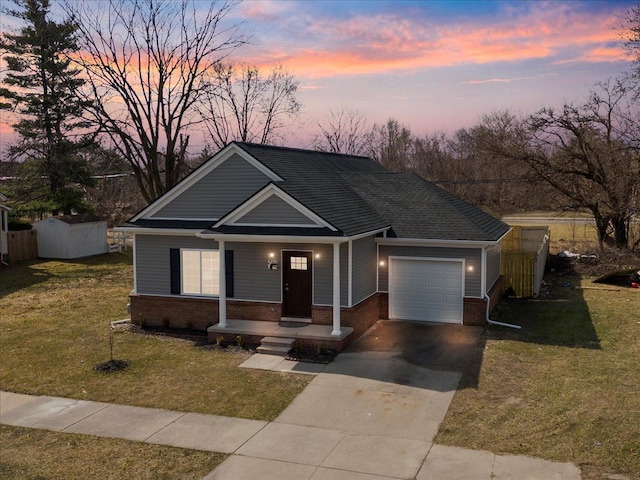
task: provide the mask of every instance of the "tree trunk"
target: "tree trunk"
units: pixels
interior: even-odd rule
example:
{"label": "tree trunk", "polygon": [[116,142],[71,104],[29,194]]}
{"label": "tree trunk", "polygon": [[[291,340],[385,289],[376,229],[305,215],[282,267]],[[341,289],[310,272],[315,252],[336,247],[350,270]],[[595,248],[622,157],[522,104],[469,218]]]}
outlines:
{"label": "tree trunk", "polygon": [[629,224],[628,219],[623,216],[617,216],[611,219],[614,230],[614,239],[616,247],[622,249],[627,249],[629,240],[628,237],[628,228]]}

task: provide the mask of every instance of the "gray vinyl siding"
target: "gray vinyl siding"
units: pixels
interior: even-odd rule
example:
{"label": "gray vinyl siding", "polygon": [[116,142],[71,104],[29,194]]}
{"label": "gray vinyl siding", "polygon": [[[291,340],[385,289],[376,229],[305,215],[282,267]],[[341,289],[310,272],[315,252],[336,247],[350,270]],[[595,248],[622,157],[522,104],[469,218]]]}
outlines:
{"label": "gray vinyl siding", "polygon": [[[313,304],[318,305],[331,305],[333,301],[333,289],[332,285],[333,271],[333,245],[270,243],[240,243],[230,242],[225,245],[225,249],[234,251],[234,298],[240,300],[246,300],[272,302],[282,302],[282,250],[290,250],[309,251],[313,252]],[[341,279],[341,304],[346,305],[347,292],[346,273],[346,255],[344,261],[341,254]],[[269,256],[273,251],[280,266],[277,270],[271,270],[267,268]],[[319,254],[319,258],[315,258],[315,254]]]}
{"label": "gray vinyl siding", "polygon": [[226,214],[264,186],[269,182],[269,178],[238,155],[234,155],[228,159],[152,216],[152,218],[193,219],[217,219]]}
{"label": "gray vinyl siding", "polygon": [[135,238],[136,257],[136,281],[137,293],[155,295],[170,295],[170,248],[218,249],[218,243],[211,240],[205,240],[193,237],[179,236],[162,236],[137,234]]}
{"label": "gray vinyl siding", "polygon": [[487,271],[486,272],[486,286],[488,292],[500,276],[501,264],[501,244],[497,245],[497,246],[487,249],[486,258]]}
{"label": "gray vinyl siding", "polygon": [[246,224],[293,225],[311,225],[316,223],[287,203],[276,195],[272,195],[251,211],[238,220],[237,223]]}
{"label": "gray vinyl siding", "polygon": [[474,267],[472,272],[465,270],[465,291],[464,295],[468,297],[482,297],[481,281],[482,275],[481,260],[482,256],[481,249],[469,248],[450,248],[428,247],[398,246],[393,246],[383,245],[379,247],[379,260],[384,262],[384,267],[379,267],[379,291],[388,292],[388,256],[395,256],[418,257],[426,258],[465,259],[467,267],[471,265]]}
{"label": "gray vinyl siding", "polygon": [[352,295],[352,300],[354,306],[376,292],[377,250],[374,237],[367,237],[352,242],[352,286],[353,290]]}

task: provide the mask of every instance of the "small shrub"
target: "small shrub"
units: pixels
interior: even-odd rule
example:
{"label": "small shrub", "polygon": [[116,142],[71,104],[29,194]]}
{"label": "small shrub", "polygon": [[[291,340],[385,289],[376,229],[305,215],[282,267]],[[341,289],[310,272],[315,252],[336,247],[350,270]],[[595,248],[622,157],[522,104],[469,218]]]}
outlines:
{"label": "small shrub", "polygon": [[216,345],[221,348],[224,341],[224,336],[222,335],[218,335],[216,338]]}
{"label": "small shrub", "polygon": [[236,337],[237,344],[239,347],[244,348],[244,340],[241,334]]}
{"label": "small shrub", "polygon": [[192,320],[188,320],[186,323],[186,325],[187,329],[192,330],[193,328],[193,322]]}
{"label": "small shrub", "polygon": [[168,316],[164,316],[162,319],[162,323],[163,327],[168,328],[170,327],[170,319]]}

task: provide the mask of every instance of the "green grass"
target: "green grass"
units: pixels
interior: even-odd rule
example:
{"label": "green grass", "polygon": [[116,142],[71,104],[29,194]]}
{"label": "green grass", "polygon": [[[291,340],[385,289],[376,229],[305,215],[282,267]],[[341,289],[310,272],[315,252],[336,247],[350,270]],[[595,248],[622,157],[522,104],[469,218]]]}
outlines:
{"label": "green grass", "polygon": [[114,358],[129,360],[132,365],[125,371],[101,375],[93,371],[94,365],[109,360],[110,321],[126,318],[126,305],[132,282],[131,255],[115,254],[74,261],[39,261],[15,265],[0,273],[2,316],[0,323],[0,384],[4,390],[20,393],[55,396],[265,420],[273,420],[309,382],[308,376],[242,369],[237,366],[250,356],[245,352],[228,352],[209,349],[184,340],[136,334],[128,331],[117,331],[114,336]]}
{"label": "green grass", "polygon": [[[584,478],[604,478],[607,473],[624,474],[635,480],[640,478],[640,291],[628,288],[612,291],[592,289],[601,287],[575,277],[557,277],[551,280],[550,294],[541,299],[502,301],[492,317],[496,320],[522,325],[523,329],[488,328],[478,349],[476,359],[463,378],[436,439],[440,443],[513,454],[518,454],[576,463],[582,467]],[[592,288],[573,289],[577,284]]]}
{"label": "green grass", "polygon": [[85,435],[76,435],[0,425],[0,443],[3,447],[0,462],[0,478],[16,480],[59,480],[82,479],[120,480],[125,478],[144,480],[175,480],[200,479],[224,460],[225,455],[129,441],[117,439],[101,438]]}

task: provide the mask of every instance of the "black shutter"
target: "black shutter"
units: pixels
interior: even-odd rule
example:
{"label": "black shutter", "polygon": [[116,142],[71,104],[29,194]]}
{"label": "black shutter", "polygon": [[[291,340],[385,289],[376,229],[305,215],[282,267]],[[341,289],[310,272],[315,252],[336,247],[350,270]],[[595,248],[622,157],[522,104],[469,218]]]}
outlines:
{"label": "black shutter", "polygon": [[180,254],[180,249],[172,248],[170,251],[170,282],[171,294],[177,295],[181,295],[181,277]]}
{"label": "black shutter", "polygon": [[230,298],[234,298],[234,292],[233,277],[234,279],[233,270],[233,250],[225,250],[225,273],[226,293],[226,297]]}

